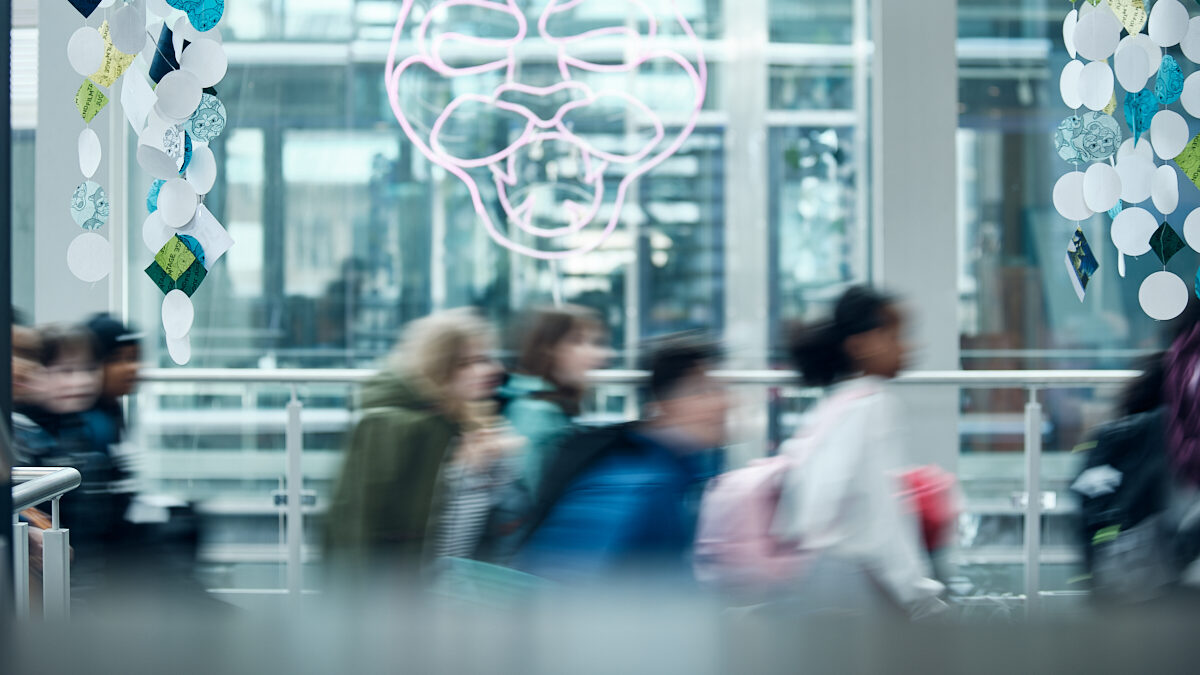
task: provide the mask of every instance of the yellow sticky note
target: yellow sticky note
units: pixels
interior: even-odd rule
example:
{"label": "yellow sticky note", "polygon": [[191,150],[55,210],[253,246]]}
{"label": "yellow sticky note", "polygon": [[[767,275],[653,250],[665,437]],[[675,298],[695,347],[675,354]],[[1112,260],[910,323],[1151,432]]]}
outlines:
{"label": "yellow sticky note", "polygon": [[106,106],[108,99],[102,91],[89,80],[85,80],[78,90],[75,96],[75,104],[85,122],[90,123],[99,112]]}
{"label": "yellow sticky note", "polygon": [[99,31],[105,43],[104,57],[101,67],[88,78],[103,87],[111,87],[116,81],[132,63],[136,55],[128,55],[121,52],[114,47],[110,38],[108,22],[104,21]]}
{"label": "yellow sticky note", "polygon": [[1197,134],[1188,144],[1185,148],[1174,160],[1181,171],[1195,184],[1200,188],[1200,134]]}

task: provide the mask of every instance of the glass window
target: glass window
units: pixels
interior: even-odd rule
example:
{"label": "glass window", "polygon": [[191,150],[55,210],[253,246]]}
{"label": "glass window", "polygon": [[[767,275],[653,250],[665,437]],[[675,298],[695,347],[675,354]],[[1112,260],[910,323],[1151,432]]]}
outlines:
{"label": "glass window", "polygon": [[809,0],[768,0],[768,14],[771,41],[780,43],[847,44],[852,41],[855,8],[856,2],[852,0],[834,0],[825,2]]}
{"label": "glass window", "polygon": [[[716,0],[680,0],[675,3],[700,41],[693,45],[675,21],[659,21],[661,42],[693,61],[697,43],[708,57],[708,91],[689,138],[642,176],[639,161],[598,160],[667,150],[694,114],[695,86],[674,58],[652,58],[630,73],[613,70],[629,56],[622,42],[592,38],[569,48],[597,68],[570,70],[573,82],[625,96],[598,97],[565,118],[575,139],[552,138],[522,145],[506,162],[470,167],[471,184],[425,157],[396,120],[384,82],[384,63],[401,4],[392,0],[248,2],[229,3],[222,29],[230,48],[230,71],[216,89],[229,112],[229,130],[213,144],[221,182],[205,202],[237,242],[196,293],[192,367],[371,368],[392,348],[405,324],[439,309],[473,305],[503,328],[518,310],[559,300],[594,307],[608,320],[619,367],[636,367],[639,347],[646,339],[688,329],[728,334],[734,310],[726,264],[748,250],[770,250],[757,291],[766,314],[738,333],[771,336],[765,347],[777,351],[780,318],[811,314],[847,283],[868,275],[867,61],[851,42],[866,23],[855,3],[773,2],[760,24],[771,29],[764,61],[740,60],[722,17],[736,9]],[[272,542],[276,512],[263,501],[281,484],[285,386],[163,383],[145,387],[136,404],[139,438],[152,457],[148,478],[162,489],[205,500],[213,537],[204,554],[212,566],[213,584],[274,584],[246,559]],[[451,111],[438,129],[438,145],[458,158],[484,158],[521,141],[529,119],[492,103],[517,102],[545,121],[571,99],[537,91],[565,81],[556,50],[534,35],[514,53],[512,80],[533,88],[493,97],[508,70],[449,78],[416,66],[398,82],[398,100],[415,134],[430,144],[440,116],[456,98],[473,93],[482,97]],[[303,386],[306,487],[317,491],[319,512],[338,468],[342,434],[350,422],[351,387]],[[398,47],[401,56],[416,53],[411,23],[429,16],[434,36],[456,31],[494,38],[511,35],[515,24],[505,13],[464,6],[434,11],[420,0]],[[636,3],[584,2],[549,24],[556,36],[618,25],[650,30]],[[135,320],[148,329],[147,356],[161,366],[171,365],[158,327],[161,292],[134,269],[128,287]],[[499,236],[543,252],[594,244],[611,217],[616,226],[604,245],[582,256],[550,261],[513,254],[495,242],[477,209],[483,209]],[[633,387],[598,387],[590,418],[611,422],[636,413],[640,401]],[[760,242],[728,226],[731,197],[752,180],[765,197],[755,209],[767,227],[747,228]],[[731,119],[729,110],[748,90],[768,104],[763,118]],[[447,44],[446,61],[462,67],[489,56],[476,49]],[[588,206],[600,195],[593,224],[571,233],[573,208]],[[151,180],[133,165],[129,201],[142,204]],[[772,439],[785,435],[798,418],[788,406],[778,406]],[[762,136],[765,152],[753,156],[736,143]],[[129,241],[130,260],[146,260],[149,254],[136,236]],[[520,3],[534,17],[548,0]],[[644,2],[662,18],[671,2]],[[146,216],[139,206],[130,217],[137,223]],[[759,347],[751,357],[769,363]]]}

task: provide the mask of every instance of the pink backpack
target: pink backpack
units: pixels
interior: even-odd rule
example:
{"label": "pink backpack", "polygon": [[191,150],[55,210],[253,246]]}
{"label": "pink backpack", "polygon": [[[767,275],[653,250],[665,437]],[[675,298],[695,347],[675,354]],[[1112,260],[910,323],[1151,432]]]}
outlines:
{"label": "pink backpack", "polygon": [[787,473],[795,464],[795,459],[782,455],[752,461],[747,467],[728,472],[714,479],[707,488],[702,501],[695,545],[694,566],[697,579],[703,583],[729,590],[761,590],[796,577],[802,568],[802,557],[798,550],[798,542],[781,541],[770,532]]}
{"label": "pink backpack", "polygon": [[[699,582],[729,591],[764,591],[799,577],[807,557],[799,550],[799,541],[782,540],[771,532],[787,473],[798,467],[803,459],[781,454],[752,462],[745,467],[724,473],[709,484],[702,499],[694,553],[694,569]],[[817,427],[805,436],[813,450],[812,444],[820,441],[828,427],[837,422],[842,408],[851,401],[871,394],[875,389],[857,389],[830,400]]]}

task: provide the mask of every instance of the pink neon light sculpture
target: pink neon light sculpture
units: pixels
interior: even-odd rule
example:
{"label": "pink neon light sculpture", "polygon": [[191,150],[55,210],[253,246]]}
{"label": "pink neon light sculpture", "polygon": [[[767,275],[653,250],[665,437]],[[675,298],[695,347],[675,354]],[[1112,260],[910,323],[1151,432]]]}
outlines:
{"label": "pink neon light sculpture", "polygon": [[[706,94],[707,68],[695,33],[672,0],[673,17],[695,54],[695,66],[675,49],[660,44],[658,20],[642,0],[550,0],[537,20],[537,35],[556,51],[560,81],[549,86],[532,86],[517,81],[517,48],[528,36],[528,21],[515,0],[449,0],[431,5],[415,31],[413,42],[416,53],[396,62],[404,30],[412,13],[414,0],[403,0],[386,63],[386,88],[391,108],[407,137],[427,159],[460,179],[468,189],[475,211],[493,240],[519,254],[548,260],[580,255],[601,246],[618,226],[627,192],[640,177],[677,152],[695,128]],[[517,204],[509,191],[518,185],[517,159],[520,152],[547,141],[563,143],[579,151],[583,181],[594,193],[584,201],[564,200],[562,206],[567,226],[548,228],[533,225],[533,198]],[[657,148],[668,136],[661,118],[652,108],[623,89],[595,89],[572,76],[572,69],[593,74],[630,73],[656,58],[673,61],[683,70],[693,87],[695,97],[679,133],[662,148]],[[420,133],[399,95],[401,77],[411,68],[420,65],[449,80],[503,72],[504,82],[487,93],[460,93],[438,114],[427,135]],[[446,148],[441,139],[448,121],[462,106],[476,104],[524,118],[524,129],[508,147],[483,157],[463,159]],[[651,124],[653,137],[637,151],[626,154],[605,151],[574,132],[564,120],[571,113],[614,97]],[[532,237],[549,238],[575,234],[597,220],[605,196],[604,175],[610,165],[621,165],[624,172],[601,236],[572,249],[546,251],[514,241],[497,227],[470,170],[488,169],[502,209],[509,222]],[[627,26],[609,26],[567,36],[552,35],[548,22],[586,2],[627,2],[640,11],[647,27],[645,34]],[[516,20],[516,36],[499,40],[448,32],[428,37],[435,12],[453,7],[480,8],[504,13]],[[616,64],[593,63],[570,52],[581,43],[599,38],[625,39],[625,62]],[[485,63],[458,68],[443,61],[442,49],[454,42],[477,49],[479,53],[498,50],[505,56]],[[548,118],[538,116],[530,108],[510,99],[523,96],[541,99],[562,95],[569,99]]]}

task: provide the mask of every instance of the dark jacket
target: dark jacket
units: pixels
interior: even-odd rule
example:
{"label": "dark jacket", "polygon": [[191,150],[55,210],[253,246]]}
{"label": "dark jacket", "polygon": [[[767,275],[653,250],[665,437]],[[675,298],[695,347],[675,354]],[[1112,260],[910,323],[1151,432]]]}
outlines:
{"label": "dark jacket", "polygon": [[632,571],[658,570],[688,575],[687,558],[693,543],[700,496],[707,481],[718,473],[720,456],[715,450],[698,452],[670,446],[632,424],[583,431],[567,438],[554,461],[547,465],[542,485],[530,518],[530,534],[517,558],[517,566],[530,573],[561,581],[590,581]]}
{"label": "dark jacket", "polygon": [[125,526],[125,514],[130,502],[131,473],[114,457],[112,446],[120,441],[120,429],[113,424],[110,418],[95,411],[61,415],[26,406],[13,416],[13,442],[19,464],[26,466],[71,467],[78,469],[82,479],[80,486],[63,497],[61,502],[63,526],[71,530],[71,542],[83,555],[98,556],[103,554],[102,548],[120,537]]}
{"label": "dark jacket", "polygon": [[1185,484],[1170,466],[1164,408],[1132,415],[1101,427],[1095,434],[1095,446],[1086,453],[1083,468],[1071,487],[1080,499],[1081,543],[1094,601],[1121,603],[1138,602],[1166,596],[1183,580],[1183,573],[1200,555],[1200,494]]}
{"label": "dark jacket", "polygon": [[388,563],[398,558],[416,565],[430,554],[428,543],[436,529],[435,516],[440,471],[459,432],[458,426],[399,376],[386,372],[378,375],[364,386],[361,397],[362,416],[352,432],[345,453],[343,469],[335,490],[327,521],[326,546],[333,562]]}

